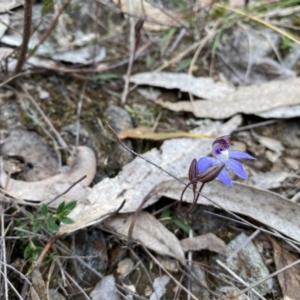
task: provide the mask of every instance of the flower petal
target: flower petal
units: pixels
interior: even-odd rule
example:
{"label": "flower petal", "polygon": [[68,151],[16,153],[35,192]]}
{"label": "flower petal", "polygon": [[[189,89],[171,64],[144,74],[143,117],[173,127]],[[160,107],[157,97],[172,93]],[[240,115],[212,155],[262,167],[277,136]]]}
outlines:
{"label": "flower petal", "polygon": [[254,157],[247,153],[239,150],[229,150],[229,158],[232,159],[238,159],[236,160],[243,159],[255,159]]}
{"label": "flower petal", "polygon": [[225,164],[227,166],[237,175],[241,178],[243,179],[247,179],[247,174],[246,174],[244,169],[242,165],[239,161],[232,159],[230,159],[226,161]]}
{"label": "flower petal", "polygon": [[219,173],[220,174],[216,177],[225,184],[229,186],[233,186],[233,184],[226,170],[224,169]]}
{"label": "flower petal", "polygon": [[198,172],[201,173],[203,172],[213,165],[216,164],[216,160],[214,158],[210,157],[203,157],[199,159],[197,163],[198,167]]}

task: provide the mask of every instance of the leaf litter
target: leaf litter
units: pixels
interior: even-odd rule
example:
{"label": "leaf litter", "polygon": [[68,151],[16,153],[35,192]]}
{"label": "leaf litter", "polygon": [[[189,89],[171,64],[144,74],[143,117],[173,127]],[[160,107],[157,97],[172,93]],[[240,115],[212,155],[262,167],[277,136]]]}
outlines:
{"label": "leaf litter", "polygon": [[[136,187],[138,188],[142,186],[144,188],[140,196],[144,195],[145,197],[145,192],[149,191],[153,193],[153,199],[150,199],[149,204],[152,203],[162,196],[167,194],[165,189],[168,188],[169,180],[167,180],[168,176],[164,177],[159,175],[158,178],[163,181],[159,183],[155,180],[155,176],[151,176],[151,173],[154,173],[157,177],[157,173],[155,173],[154,168],[150,167],[150,165],[147,165],[148,169],[148,173],[144,172],[147,174],[140,180],[139,178],[133,176],[131,177],[129,176],[125,177],[125,175],[131,175],[130,171],[131,172],[135,172],[139,170],[144,168],[139,168],[140,165],[145,163],[140,161],[142,160],[137,159],[138,163],[134,166],[128,167],[128,173],[124,172],[124,176],[119,178],[119,182],[118,179],[111,183],[111,192],[114,196],[108,200],[113,201],[111,206],[108,210],[103,203],[100,203],[100,208],[103,208],[104,211],[114,211],[118,208],[118,204],[120,204],[120,201],[126,197],[128,200],[130,205],[126,209],[126,204],[122,212],[130,211],[136,209],[136,205],[132,204],[135,195],[132,191],[135,187],[129,183],[131,179],[135,179]],[[258,209],[263,209],[265,212],[264,218],[268,219],[269,215],[271,219],[277,217],[281,220],[283,219],[284,211],[280,214],[280,213],[276,215],[276,210],[281,210],[285,203],[287,199],[281,198],[283,199],[278,199],[274,196],[275,194],[270,193],[263,191],[257,192],[259,196],[255,195],[257,190],[253,188],[247,187],[246,189],[244,185],[243,189],[239,184],[235,183],[239,189],[232,189],[228,192],[227,199],[225,199],[225,204],[228,205],[227,201],[234,202],[235,193],[238,192],[237,194],[243,194],[244,192],[246,198],[252,198],[253,203],[257,197],[259,204]],[[167,153],[163,153],[167,144],[167,143],[162,146],[160,150],[155,149],[152,153],[146,153],[145,156],[148,157],[154,161],[157,158],[160,167],[165,168],[167,165],[167,170],[171,172],[176,176],[185,177],[186,170],[184,172],[184,168],[186,169],[186,165],[184,166],[182,165],[186,164],[186,160],[184,158],[184,163],[181,165],[176,162],[171,161],[169,164],[167,160],[166,161]],[[268,115],[268,117],[278,114],[278,111],[285,109],[288,109],[281,113],[281,117],[286,115],[287,117],[298,114],[295,112],[291,112],[290,110],[298,107],[298,105],[288,106],[280,106],[285,104],[280,103],[278,108],[276,108],[256,113],[258,115]],[[76,224],[77,228],[81,228],[85,227],[89,224],[95,223],[97,220],[106,218],[107,215],[103,215],[98,212],[94,215],[92,215],[88,219],[87,212],[88,211],[81,210],[85,213],[82,216],[86,218],[82,224]],[[93,190],[94,195],[92,196],[95,198],[88,198],[88,202],[79,204],[79,208],[87,207],[92,210],[94,209],[96,204],[98,204],[96,200],[97,197],[100,198],[102,197],[101,192],[101,188],[98,190]],[[217,186],[211,185],[215,188],[218,195],[213,194],[208,187],[212,184],[207,185],[203,191],[208,192],[208,195],[212,194],[212,201],[216,197],[220,203],[219,198],[223,198],[219,195],[224,195],[224,187],[216,185]],[[256,215],[255,217],[253,211],[251,204],[248,203],[247,201],[241,201],[241,207],[235,210],[241,214],[247,215],[246,211],[250,206],[250,216],[256,220]],[[210,238],[204,242],[203,240],[202,242],[206,248],[210,249],[217,248],[217,241],[213,235],[209,235]],[[268,211],[271,209],[267,206],[272,206],[273,202],[271,201],[266,203],[265,207],[261,205],[261,200],[263,197],[268,198],[272,198],[277,204],[275,211]],[[187,143],[186,145],[191,146],[193,150],[191,153],[198,153],[194,156],[202,155],[206,155],[208,150],[202,149],[198,147],[196,151],[192,144]],[[54,62],[48,61],[48,65],[44,65],[45,68],[52,66],[54,70],[59,70],[59,67],[62,72],[64,68],[60,66]],[[150,7],[147,11],[148,14],[146,18],[152,19],[149,23],[147,19],[145,22],[149,24],[156,17],[157,13],[150,13]],[[291,212],[294,208],[295,212],[295,215],[289,213],[287,209],[285,212],[287,213],[287,220],[294,218],[297,212],[297,208],[295,211],[295,207],[291,207]],[[275,69],[280,76],[284,73],[284,69],[280,67],[278,63]],[[165,9],[164,16],[165,14],[163,21],[164,25],[169,25],[166,16],[169,12]],[[31,64],[34,59],[36,61],[37,65],[41,66],[42,62],[35,57],[31,57],[30,60]],[[202,249],[203,245],[199,244],[199,245],[192,244],[190,249]],[[206,99],[209,101],[215,101],[212,99],[206,98],[210,91],[206,93],[199,97]],[[120,183],[121,178],[126,183],[120,187],[123,189],[116,188]],[[143,186],[143,180],[147,181],[149,176],[149,187]],[[218,135],[224,133],[216,132],[210,132],[206,135]],[[174,149],[180,153],[183,150],[176,148],[175,144],[170,143]],[[117,217],[113,216],[112,218],[105,221],[105,223],[111,221],[117,220],[118,216]],[[231,85],[225,84],[230,89],[234,89],[229,93],[234,93],[235,89]],[[155,227],[160,223],[156,220],[155,222],[151,219],[150,223],[152,222]],[[278,227],[279,232],[283,226],[285,222],[279,223]],[[155,135],[149,136],[155,140],[157,137],[159,141],[160,135]],[[281,153],[277,153],[278,149],[275,147],[272,151],[276,152],[280,157]],[[268,60],[261,60],[262,64],[266,64],[267,66]],[[177,193],[180,188],[180,183],[177,181]],[[76,62],[77,57],[73,57],[70,62]],[[273,222],[266,220],[264,224],[268,225]],[[178,17],[178,20],[182,17],[176,13],[172,12],[176,16]],[[88,63],[92,62],[87,58],[83,58]],[[163,24],[155,24],[161,26],[160,29],[164,29]],[[253,66],[259,65],[255,59]],[[87,200],[87,192],[82,198]],[[233,212],[235,209],[234,205],[230,206]],[[69,227],[70,231],[65,232],[72,232],[74,228]],[[221,97],[223,96],[226,101],[227,94],[220,96]],[[118,194],[114,194],[114,189],[117,189]],[[137,197],[138,204],[142,197]],[[213,82],[212,87],[216,87],[215,82]],[[169,136],[164,136],[160,139],[165,139]],[[170,255],[170,250],[169,253],[165,250],[166,255]],[[231,116],[238,112],[231,112]],[[220,253],[222,250],[224,245],[220,247]],[[181,159],[180,154],[176,159]],[[164,234],[168,235],[169,233],[163,231]],[[179,140],[176,141],[180,144],[182,142]],[[207,85],[212,83],[206,81]],[[178,200],[178,194],[176,199],[174,195],[174,199]],[[239,195],[238,200],[242,197],[243,196]],[[290,224],[285,223],[286,226],[288,227]],[[150,4],[146,2],[143,4],[147,5]],[[124,218],[124,215],[121,215],[120,218]],[[246,206],[242,210],[242,205]],[[137,226],[135,229],[136,230],[140,229]],[[116,292],[116,287],[114,284],[114,289]],[[112,296],[110,295],[104,298],[108,298]],[[174,23],[175,24],[178,22],[176,19]],[[175,153],[170,152],[172,156]],[[103,195],[107,197],[108,193]],[[295,221],[290,220],[292,224]],[[141,243],[145,244],[144,243],[141,238]],[[151,236],[155,237],[156,233]],[[272,63],[268,65],[272,67]],[[245,109],[245,113],[247,113],[247,109]],[[189,136],[193,136],[192,132]],[[194,239],[198,241],[198,237]],[[161,290],[163,295],[163,287]],[[88,203],[89,200],[93,203]],[[198,148],[201,150],[199,153]],[[240,56],[239,59],[243,59]],[[206,100],[203,100],[204,104]],[[171,135],[172,138],[175,135]],[[190,195],[186,195],[187,198]],[[226,132],[227,134],[230,130]],[[188,151],[185,149],[186,153]],[[103,190],[104,191],[107,192],[107,190]],[[215,246],[213,245],[215,241]],[[97,298],[97,293],[95,297]],[[205,80],[202,81],[205,83]],[[6,53],[6,49],[4,52]],[[274,73],[270,75],[274,75]],[[198,78],[194,78],[193,80]],[[175,186],[175,182],[173,186]],[[176,188],[174,191],[176,192]],[[47,197],[49,197],[49,193]],[[160,253],[162,252],[157,251]],[[146,16],[142,15],[144,17]],[[187,154],[190,155],[190,153]],[[126,168],[123,169],[126,170]],[[240,73],[243,74],[245,73]],[[266,74],[269,75],[271,74]],[[224,103],[227,104],[229,103]],[[179,135],[180,137],[180,132]],[[88,193],[88,188],[87,191]],[[127,192],[130,191],[132,192]],[[184,199],[187,200],[189,199]],[[200,236],[199,239],[200,241]]]}

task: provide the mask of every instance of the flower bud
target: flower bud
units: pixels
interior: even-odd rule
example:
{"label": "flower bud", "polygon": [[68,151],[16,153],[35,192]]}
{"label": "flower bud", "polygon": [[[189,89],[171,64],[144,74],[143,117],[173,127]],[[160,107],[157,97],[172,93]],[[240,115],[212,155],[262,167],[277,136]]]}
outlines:
{"label": "flower bud", "polygon": [[209,182],[213,180],[218,176],[225,166],[225,164],[223,163],[218,163],[220,164],[213,165],[207,169],[203,172],[198,174],[197,179],[199,181],[203,183],[205,183]]}

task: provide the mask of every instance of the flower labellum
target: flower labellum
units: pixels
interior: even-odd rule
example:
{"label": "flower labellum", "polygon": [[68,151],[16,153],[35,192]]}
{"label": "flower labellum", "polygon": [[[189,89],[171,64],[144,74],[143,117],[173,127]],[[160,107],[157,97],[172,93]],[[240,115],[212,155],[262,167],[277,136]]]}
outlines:
{"label": "flower labellum", "polygon": [[[213,157],[203,157],[198,160],[197,165],[199,173],[202,173],[212,166],[221,164],[225,164],[226,169],[231,169],[236,175],[243,179],[247,179],[247,175],[240,161],[244,159],[256,159],[245,152],[237,150],[230,150],[230,136],[223,136],[218,138],[213,142],[212,147],[212,153]],[[225,184],[229,186],[233,185],[228,173],[224,167],[220,172],[217,177],[220,180]]]}

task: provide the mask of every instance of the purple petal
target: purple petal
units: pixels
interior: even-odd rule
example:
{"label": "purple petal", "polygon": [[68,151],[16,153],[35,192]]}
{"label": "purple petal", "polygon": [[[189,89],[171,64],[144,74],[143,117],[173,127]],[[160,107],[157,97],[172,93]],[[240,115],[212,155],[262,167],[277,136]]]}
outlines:
{"label": "purple petal", "polygon": [[203,157],[199,159],[197,163],[198,168],[198,172],[201,173],[208,169],[211,166],[216,163],[216,160],[214,158],[210,157]]}
{"label": "purple petal", "polygon": [[243,159],[255,159],[254,157],[247,153],[242,151],[236,150],[229,150],[229,158],[232,159],[238,159],[236,160]]}
{"label": "purple petal", "polygon": [[241,178],[243,179],[247,179],[247,174],[246,174],[244,169],[241,163],[236,160],[232,159],[230,159],[225,162],[226,166],[227,166],[237,175]]}
{"label": "purple petal", "polygon": [[232,182],[226,170],[224,169],[219,173],[220,174],[216,177],[225,184],[229,186],[233,186]]}

